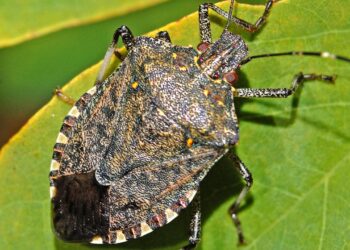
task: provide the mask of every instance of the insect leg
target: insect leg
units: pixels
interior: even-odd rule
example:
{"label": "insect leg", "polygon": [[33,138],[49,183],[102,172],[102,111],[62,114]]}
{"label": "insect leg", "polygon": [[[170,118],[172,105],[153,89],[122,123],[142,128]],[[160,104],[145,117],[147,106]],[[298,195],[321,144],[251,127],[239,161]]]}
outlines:
{"label": "insect leg", "polygon": [[199,189],[193,201],[193,213],[190,224],[190,231],[189,244],[182,248],[183,250],[187,250],[194,249],[200,240],[201,234],[201,219],[200,200],[200,194]]}
{"label": "insect leg", "polygon": [[[223,10],[215,5],[211,3],[207,3],[200,5],[199,10],[199,21],[201,41],[207,43],[211,43],[211,32],[208,11],[209,8],[227,19],[232,18],[232,22],[246,30],[250,32],[254,32],[261,28],[265,22],[268,16],[273,4],[277,0],[270,0],[266,3],[264,12],[262,16],[258,18],[254,25],[246,21],[236,17],[235,16],[229,17],[229,13]],[[233,4],[233,1],[230,2]]]}
{"label": "insect leg", "polygon": [[208,11],[209,8],[217,8],[214,4],[208,3],[204,3],[199,6],[199,11],[198,9],[199,17],[199,23],[201,42],[204,43],[211,43],[211,36],[212,38],[211,32],[209,16]]}
{"label": "insect leg", "polygon": [[76,101],[72,98],[64,94],[61,90],[62,89],[56,88],[54,92],[55,95],[61,100],[66,103],[70,105],[74,105],[74,104]]}
{"label": "insect leg", "polygon": [[131,32],[128,27],[123,25],[115,31],[112,42],[109,46],[106,53],[104,58],[100,69],[95,84],[99,84],[103,79],[105,73],[110,61],[112,56],[115,52],[115,48],[118,42],[119,37],[121,37],[124,44],[127,50],[130,50],[133,46],[133,38],[134,38]]}
{"label": "insect leg", "polygon": [[336,78],[335,76],[324,75],[320,74],[308,74],[300,73],[296,75],[295,76],[291,85],[290,88],[261,88],[257,89],[251,88],[240,88],[235,90],[234,95],[238,97],[249,98],[259,97],[266,98],[284,98],[289,96],[293,94],[304,81],[311,80],[321,80],[330,83],[334,83]]}
{"label": "insect leg", "polygon": [[245,242],[243,232],[241,227],[241,223],[239,219],[237,214],[239,209],[240,204],[247,194],[253,183],[253,179],[251,174],[247,167],[244,164],[239,158],[239,157],[233,154],[228,155],[235,163],[235,165],[239,172],[245,180],[246,184],[240,193],[238,197],[231,207],[229,211],[231,215],[233,221],[236,227],[238,235],[239,243],[239,244],[243,244]]}
{"label": "insect leg", "polygon": [[161,31],[157,33],[156,38],[163,40],[167,42],[171,43],[171,39],[168,32],[166,31]]}
{"label": "insect leg", "polygon": [[265,5],[265,9],[262,15],[263,16],[260,16],[254,24],[252,24],[246,21],[234,16],[232,18],[232,22],[241,27],[249,32],[255,32],[261,28],[266,21],[271,9],[274,2],[276,2],[276,0],[268,0],[268,1]]}

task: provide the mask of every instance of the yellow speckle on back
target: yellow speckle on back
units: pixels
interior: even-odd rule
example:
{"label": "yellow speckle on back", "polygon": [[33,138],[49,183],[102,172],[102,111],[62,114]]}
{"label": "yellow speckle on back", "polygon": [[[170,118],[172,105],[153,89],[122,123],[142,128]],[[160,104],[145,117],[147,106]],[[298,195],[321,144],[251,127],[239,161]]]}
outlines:
{"label": "yellow speckle on back", "polygon": [[187,69],[187,67],[183,66],[182,66],[178,68],[182,71],[186,71]]}
{"label": "yellow speckle on back", "polygon": [[172,56],[175,60],[177,58],[177,54],[176,53],[172,53]]}
{"label": "yellow speckle on back", "polygon": [[193,140],[194,139],[191,138],[187,139],[187,140],[186,144],[187,142],[187,147],[191,148],[193,144]]}
{"label": "yellow speckle on back", "polygon": [[135,89],[137,88],[139,84],[137,83],[139,82],[133,82],[131,85],[132,88]]}
{"label": "yellow speckle on back", "polygon": [[200,68],[200,66],[198,64],[198,58],[199,60],[198,56],[194,56],[193,61],[194,59],[195,65],[198,67],[196,68]]}
{"label": "yellow speckle on back", "polygon": [[166,116],[165,115],[164,111],[158,108],[157,107],[158,114],[162,116]]}
{"label": "yellow speckle on back", "polygon": [[233,96],[237,96],[237,92],[235,88],[233,87],[231,87],[231,90],[233,94]]}
{"label": "yellow speckle on back", "polygon": [[205,96],[208,96],[210,94],[209,90],[205,89],[203,92]]}
{"label": "yellow speckle on back", "polygon": [[225,106],[223,102],[221,101],[217,101],[217,104],[220,106]]}

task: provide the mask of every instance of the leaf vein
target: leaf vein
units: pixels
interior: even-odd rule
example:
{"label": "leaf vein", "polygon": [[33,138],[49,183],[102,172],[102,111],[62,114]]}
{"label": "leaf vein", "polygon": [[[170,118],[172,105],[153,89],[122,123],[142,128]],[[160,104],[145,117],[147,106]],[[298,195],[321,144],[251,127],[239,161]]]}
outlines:
{"label": "leaf vein", "polygon": [[325,174],[323,178],[322,178],[312,186],[308,189],[308,191],[303,194],[300,199],[295,202],[289,209],[287,209],[285,213],[280,215],[274,222],[270,223],[270,225],[257,236],[247,249],[251,249],[251,247],[255,245],[262,237],[262,236],[273,229],[289,215],[301,202],[305,200],[307,196],[324,182],[328,180],[341,165],[346,160],[350,159],[350,155],[347,155],[340,160],[339,160],[337,164],[336,164]]}
{"label": "leaf vein", "polygon": [[327,206],[328,194],[328,178],[325,179],[324,192],[323,208],[322,215],[322,226],[320,239],[319,248],[317,249],[322,250],[323,246],[324,237],[326,225]]}

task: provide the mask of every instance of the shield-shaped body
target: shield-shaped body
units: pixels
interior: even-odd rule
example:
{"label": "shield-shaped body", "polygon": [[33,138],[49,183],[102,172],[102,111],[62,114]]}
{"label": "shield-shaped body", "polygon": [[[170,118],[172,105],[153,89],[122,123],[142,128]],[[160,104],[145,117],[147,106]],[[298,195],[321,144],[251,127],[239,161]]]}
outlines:
{"label": "shield-shaped body", "polygon": [[238,125],[233,103],[232,86],[223,81],[215,81],[206,75],[197,63],[199,53],[191,47],[176,46],[160,39],[145,37],[136,37],[134,46],[118,69],[102,83],[92,88],[78,100],[65,119],[55,145],[50,175],[53,210],[53,225],[58,236],[64,240],[106,243],[117,243],[142,236],[173,220],[183,208],[187,206],[194,196],[201,181],[213,164],[227,152],[228,146],[236,143],[238,139]]}

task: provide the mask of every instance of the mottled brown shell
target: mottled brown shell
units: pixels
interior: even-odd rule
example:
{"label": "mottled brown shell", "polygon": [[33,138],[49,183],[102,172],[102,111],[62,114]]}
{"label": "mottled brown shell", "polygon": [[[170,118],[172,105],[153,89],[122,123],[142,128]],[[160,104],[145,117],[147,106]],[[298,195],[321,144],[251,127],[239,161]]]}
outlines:
{"label": "mottled brown shell", "polygon": [[137,37],[133,48],[118,69],[109,76],[107,80],[91,89],[78,100],[65,119],[55,145],[50,174],[51,192],[53,207],[53,225],[59,237],[68,241],[84,241],[96,243],[117,243],[144,235],[174,219],[182,209],[186,207],[193,198],[200,183],[212,165],[227,152],[227,146],[237,143],[238,137],[237,121],[234,110],[231,86],[224,82],[215,82],[203,73],[197,63],[198,52],[192,48],[175,46],[161,40],[147,37]]}

